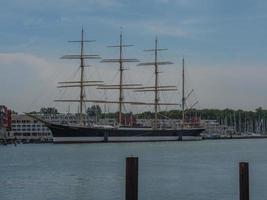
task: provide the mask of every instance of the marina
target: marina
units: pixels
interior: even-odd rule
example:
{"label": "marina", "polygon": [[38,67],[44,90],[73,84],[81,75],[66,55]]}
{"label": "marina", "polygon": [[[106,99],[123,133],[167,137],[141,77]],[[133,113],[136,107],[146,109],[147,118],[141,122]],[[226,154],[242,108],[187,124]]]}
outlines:
{"label": "marina", "polygon": [[0,200],[267,200],[267,62],[267,38],[266,23],[267,3],[263,0],[246,1],[240,0],[155,0],[135,1],[113,0],[66,0],[52,1],[36,0],[32,1],[10,0],[3,1],[0,7],[0,190]]}

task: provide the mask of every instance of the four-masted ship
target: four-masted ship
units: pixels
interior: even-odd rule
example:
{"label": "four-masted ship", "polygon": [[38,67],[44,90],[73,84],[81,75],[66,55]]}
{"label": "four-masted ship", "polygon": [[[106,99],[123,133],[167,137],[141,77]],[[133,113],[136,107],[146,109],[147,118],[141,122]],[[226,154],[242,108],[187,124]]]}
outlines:
{"label": "four-masted ship", "polygon": [[[123,79],[124,73],[124,63],[133,62],[139,62],[135,59],[123,58],[123,48],[133,46],[131,45],[123,44],[122,32],[120,35],[120,43],[117,45],[108,47],[119,48],[119,58],[115,59],[102,59],[102,63],[119,63],[119,83],[116,85],[108,85],[103,83],[103,81],[91,80],[85,80],[84,69],[86,67],[85,62],[86,59],[100,59],[100,55],[88,55],[84,53],[84,43],[93,42],[92,40],[84,40],[84,32],[82,29],[81,36],[81,40],[69,42],[79,42],[81,50],[79,55],[68,55],[61,57],[64,59],[80,59],[80,81],[73,81],[59,82],[61,88],[74,88],[76,87],[80,89],[80,99],[64,99],[54,100],[57,102],[68,102],[79,103],[79,124],[75,125],[67,125],[52,123],[30,114],[30,116],[44,123],[52,132],[54,143],[78,143],[101,142],[133,142],[156,141],[171,141],[192,140],[201,139],[200,133],[205,130],[200,127],[193,127],[184,126],[184,112],[185,108],[184,81],[183,82],[183,87],[182,108],[183,112],[182,125],[171,129],[163,128],[159,126],[159,114],[158,110],[160,105],[180,105],[177,103],[164,103],[160,102],[159,95],[160,91],[175,91],[177,90],[176,86],[164,85],[159,85],[159,66],[173,64],[170,62],[163,62],[158,60],[158,53],[167,49],[160,49],[158,46],[158,38],[155,39],[155,47],[152,49],[146,50],[154,53],[154,58],[153,62],[141,63],[136,66],[154,66],[154,76],[155,84],[152,86],[143,86],[139,84],[124,83]],[[86,124],[84,114],[84,105],[86,102],[102,104],[118,104],[118,124],[113,126]],[[154,105],[154,116],[153,125],[149,128],[124,127],[122,124],[122,108],[124,104],[137,105]],[[85,99],[85,87],[97,87],[97,89],[108,90],[118,90],[119,95],[118,100],[109,101],[105,100],[91,100]],[[133,92],[154,92],[154,101],[153,103],[146,102],[124,101],[123,90],[133,90]],[[183,62],[183,70],[184,68],[184,60]]]}

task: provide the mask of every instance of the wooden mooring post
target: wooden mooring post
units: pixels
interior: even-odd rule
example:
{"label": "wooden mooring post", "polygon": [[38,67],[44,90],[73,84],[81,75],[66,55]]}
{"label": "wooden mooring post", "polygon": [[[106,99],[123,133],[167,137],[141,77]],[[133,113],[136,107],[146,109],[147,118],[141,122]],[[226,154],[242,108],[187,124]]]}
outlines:
{"label": "wooden mooring post", "polygon": [[[138,200],[138,157],[127,157],[126,160],[126,185],[125,200]],[[249,200],[249,163],[247,162],[240,162],[239,165],[239,178],[240,196],[240,200]]]}
{"label": "wooden mooring post", "polygon": [[138,157],[127,157],[126,160],[126,188],[125,199],[128,200],[138,200]]}
{"label": "wooden mooring post", "polygon": [[240,200],[249,200],[249,166],[248,162],[240,162],[239,165],[239,178],[240,194]]}

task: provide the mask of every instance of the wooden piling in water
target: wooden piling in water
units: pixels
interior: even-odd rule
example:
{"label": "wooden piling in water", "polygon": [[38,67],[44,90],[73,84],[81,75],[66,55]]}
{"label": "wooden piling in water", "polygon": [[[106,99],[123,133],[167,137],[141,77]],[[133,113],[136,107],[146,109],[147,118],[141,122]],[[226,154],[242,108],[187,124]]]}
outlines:
{"label": "wooden piling in water", "polygon": [[240,200],[249,200],[249,166],[248,162],[240,162],[239,165],[239,178],[240,194]]}
{"label": "wooden piling in water", "polygon": [[126,160],[126,188],[125,199],[128,200],[138,200],[138,157],[127,157]]}

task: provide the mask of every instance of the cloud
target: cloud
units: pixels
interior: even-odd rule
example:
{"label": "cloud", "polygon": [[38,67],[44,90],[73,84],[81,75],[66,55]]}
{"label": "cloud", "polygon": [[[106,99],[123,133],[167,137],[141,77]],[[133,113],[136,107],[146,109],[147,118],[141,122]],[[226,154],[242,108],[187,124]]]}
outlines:
{"label": "cloud", "polygon": [[[234,3],[232,13],[224,12],[232,5],[232,1],[192,0],[157,0],[149,2],[140,2],[117,0],[26,0],[11,0],[4,3],[1,10],[2,27],[1,36],[2,40],[1,47],[2,51],[16,52],[20,53],[0,53],[0,60],[0,89],[5,95],[0,97],[0,101],[17,104],[20,110],[24,110],[31,98],[42,91],[55,91],[57,81],[64,80],[75,70],[76,63],[70,63],[52,58],[51,55],[58,55],[65,51],[71,51],[77,47],[62,46],[63,42],[77,37],[82,24],[91,36],[98,41],[93,48],[106,58],[110,51],[103,48],[107,44],[112,44],[116,42],[120,26],[124,27],[126,40],[137,45],[133,50],[133,56],[145,61],[151,58],[140,51],[144,48],[150,47],[153,39],[156,35],[161,36],[165,46],[169,48],[170,52],[162,54],[173,58],[178,54],[186,54],[190,56],[190,61],[198,63],[189,67],[192,86],[198,94],[201,104],[205,107],[219,107],[234,106],[247,108],[257,104],[267,106],[263,99],[267,99],[264,87],[267,83],[263,76],[267,71],[262,67],[266,62],[266,53],[264,22],[266,16],[263,11],[266,6],[259,9],[249,10],[251,3],[238,1]],[[104,80],[111,83],[117,71],[116,67],[101,66],[99,72]],[[134,80],[140,81],[152,78],[150,71],[144,74],[138,70],[129,72]],[[242,59],[239,65],[235,65],[235,59]],[[175,72],[170,80],[178,79]],[[91,79],[98,72],[89,73]],[[258,61],[258,64],[247,64],[251,61]],[[222,65],[214,66],[213,60]],[[238,7],[241,12],[236,12]],[[44,85],[44,90],[40,85]],[[206,61],[206,65],[202,63]]]}
{"label": "cloud", "polygon": [[0,78],[1,86],[0,93],[4,95],[0,95],[0,103],[8,105],[16,110],[21,112],[27,110],[33,100],[39,98],[40,100],[49,101],[44,94],[48,95],[54,92],[53,87],[55,87],[57,79],[55,78],[58,76],[64,75],[63,65],[58,62],[55,62],[32,54],[20,53],[0,53],[0,71],[1,69]]}
{"label": "cloud", "polygon": [[115,0],[91,0],[89,1],[91,4],[107,7],[116,7],[114,6],[118,7],[121,7],[123,5],[122,2],[123,1]]}
{"label": "cloud", "polygon": [[155,23],[148,22],[148,23],[144,25],[145,30],[146,30],[150,33],[154,33],[154,34],[166,36],[181,37],[185,37],[190,35],[190,33],[184,30],[181,26],[169,25],[165,23],[161,22],[153,22]]}
{"label": "cloud", "polygon": [[199,3],[203,3],[203,1],[193,0],[155,0],[159,3],[165,4],[169,4],[173,6],[181,6],[185,7],[192,6],[197,7],[195,6]]}
{"label": "cloud", "polygon": [[173,24],[170,20],[164,20],[160,19],[156,20],[143,19],[138,21],[129,19],[113,19],[102,17],[97,17],[99,18],[94,18],[95,21],[102,24],[107,24],[107,26],[111,26],[115,28],[117,28],[121,26],[125,27],[126,30],[131,30],[135,31],[138,30],[142,30],[142,34],[144,33],[152,35],[159,35],[177,37],[188,37],[192,35],[193,31],[189,30],[181,23],[174,22]]}
{"label": "cloud", "polygon": [[267,81],[264,74],[267,74],[267,68],[258,66],[259,67],[252,67],[247,64],[239,65],[233,65],[233,64],[226,66],[222,65],[218,66],[214,66],[210,64],[206,66],[199,66],[189,67],[188,73],[190,77],[190,81],[198,95],[202,107],[211,108],[226,108],[228,107],[236,109],[240,108],[243,109],[253,109],[260,106],[267,107],[266,98],[267,98],[265,85],[267,84]]}
{"label": "cloud", "polygon": [[82,5],[88,5],[101,6],[108,7],[122,5],[121,1],[117,0],[12,0],[10,1],[14,6],[23,4],[23,5],[28,7],[29,8],[34,7],[38,5],[54,5],[55,8],[55,5],[60,5],[64,7],[64,6],[69,5],[81,6]]}
{"label": "cloud", "polygon": [[[78,80],[78,74],[71,76],[79,64],[73,63],[54,61],[52,59],[40,57],[33,54],[17,53],[0,53],[0,67],[1,71],[0,76],[1,92],[0,100],[1,104],[5,104],[20,112],[33,110],[37,110],[41,107],[50,105],[55,106],[53,100],[58,97],[62,98],[69,94],[71,99],[76,98],[77,94],[74,90],[66,91],[57,91],[56,86],[58,81],[71,80]],[[213,65],[211,62],[205,65],[201,65],[188,62],[186,70],[186,84],[187,90],[194,89],[200,103],[200,108],[229,108],[253,109],[259,106],[266,108],[267,104],[265,100],[267,97],[266,89],[267,81],[265,76],[267,73],[267,68],[260,66],[252,68],[249,63],[244,65],[239,64],[223,65]],[[95,68],[88,68],[86,75],[89,80],[103,80],[108,84],[117,84],[118,78],[118,68],[116,65],[108,66],[98,63],[93,64]],[[153,85],[153,68],[136,68],[135,65],[128,66],[131,70],[125,72],[125,82],[130,83],[141,83],[145,85]],[[164,73],[160,75],[160,80],[162,85],[172,85],[181,82],[181,71],[177,71],[177,65],[170,67],[161,69]],[[118,94],[114,92],[101,91],[90,88],[87,98],[104,99],[106,98],[116,100]],[[134,94],[125,90],[125,96],[127,100],[140,101],[153,101],[153,94]],[[180,102],[178,94],[171,94],[164,94],[161,99],[163,101]],[[148,107],[132,107],[126,106],[128,111],[140,111],[154,108]],[[66,111],[66,104],[62,105],[56,104],[62,111]],[[108,105],[111,111],[116,111],[117,105]],[[77,108],[77,104],[73,105],[74,112]]]}
{"label": "cloud", "polygon": [[23,68],[18,68],[21,66],[25,66],[29,67],[29,69],[33,70],[33,74],[38,77],[43,78],[47,78],[53,73],[52,70],[55,66],[60,64],[56,63],[52,63],[41,57],[36,56],[36,55],[24,53],[0,53],[0,66],[5,66],[3,65],[10,66],[12,70],[13,69],[23,70]]}

